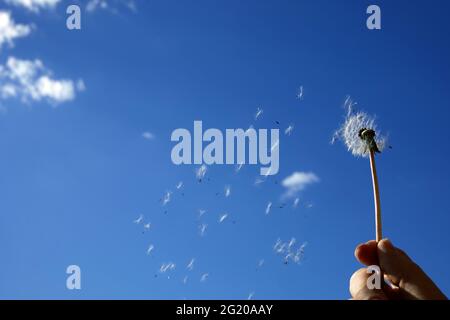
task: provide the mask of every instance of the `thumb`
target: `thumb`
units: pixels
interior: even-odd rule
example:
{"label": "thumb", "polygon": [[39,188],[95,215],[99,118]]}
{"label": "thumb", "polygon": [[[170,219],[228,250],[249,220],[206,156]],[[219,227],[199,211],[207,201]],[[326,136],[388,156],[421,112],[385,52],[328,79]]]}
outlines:
{"label": "thumb", "polygon": [[443,294],[433,282],[416,263],[409,258],[407,254],[393,245],[389,239],[384,239],[378,242],[377,249],[380,266],[384,273],[392,283],[401,289],[406,296],[413,299],[439,299],[446,298]]}

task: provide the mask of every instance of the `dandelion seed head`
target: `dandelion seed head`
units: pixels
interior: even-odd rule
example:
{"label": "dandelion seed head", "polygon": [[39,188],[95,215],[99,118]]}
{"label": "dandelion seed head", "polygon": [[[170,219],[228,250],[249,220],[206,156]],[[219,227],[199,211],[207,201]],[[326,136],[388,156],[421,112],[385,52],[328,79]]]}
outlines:
{"label": "dandelion seed head", "polygon": [[[348,96],[344,104],[347,109],[345,120],[339,129],[334,134],[331,142],[334,143],[338,140],[342,140],[348,150],[355,156],[367,157],[370,151],[366,141],[360,138],[360,130],[365,128],[373,130],[377,133],[377,127],[375,122],[375,118],[362,111],[354,112],[354,105],[357,105]],[[376,134],[375,141],[379,150],[383,150],[386,144],[386,137],[379,134]]]}

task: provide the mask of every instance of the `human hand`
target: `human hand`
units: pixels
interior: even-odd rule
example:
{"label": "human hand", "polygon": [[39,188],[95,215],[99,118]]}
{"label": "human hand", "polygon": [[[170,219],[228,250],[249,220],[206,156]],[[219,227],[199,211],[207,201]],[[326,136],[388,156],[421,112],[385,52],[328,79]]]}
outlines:
{"label": "human hand", "polygon": [[391,242],[386,238],[377,243],[373,240],[359,245],[355,251],[355,256],[359,262],[367,266],[378,265],[385,278],[393,285],[391,286],[383,281],[381,289],[369,289],[366,282],[371,275],[366,268],[361,268],[353,274],[350,280],[350,292],[354,300],[407,300],[411,299],[432,300],[448,299],[418,265],[413,262],[403,251],[393,246]]}

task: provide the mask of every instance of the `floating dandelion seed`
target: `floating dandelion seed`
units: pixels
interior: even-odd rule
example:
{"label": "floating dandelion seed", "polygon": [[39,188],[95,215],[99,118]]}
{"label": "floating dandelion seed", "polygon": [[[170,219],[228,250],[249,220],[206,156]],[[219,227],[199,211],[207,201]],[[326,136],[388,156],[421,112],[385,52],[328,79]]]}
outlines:
{"label": "floating dandelion seed", "polygon": [[347,112],[345,120],[341,127],[335,132],[332,142],[334,142],[338,139],[342,140],[352,154],[356,156],[369,157],[371,170],[375,209],[376,242],[382,240],[381,212],[379,190],[379,188],[375,160],[375,153],[380,153],[386,144],[386,138],[378,133],[377,132],[377,127],[375,122],[375,118],[370,116],[366,113],[361,111],[355,112],[353,108],[355,104],[348,95],[344,104],[347,109]]}
{"label": "floating dandelion seed", "polygon": [[200,232],[200,236],[202,236],[202,238],[205,234],[207,228],[207,224],[201,224],[199,227]]}
{"label": "floating dandelion seed", "polygon": [[266,207],[265,212],[266,216],[267,215],[270,213],[272,206],[272,202],[269,202]]}
{"label": "floating dandelion seed", "polygon": [[254,296],[255,293],[253,292],[251,292],[248,296],[247,300],[252,300]]}
{"label": "floating dandelion seed", "polygon": [[154,249],[154,245],[152,244],[150,245],[149,246],[146,252],[147,255],[150,255]]}
{"label": "floating dandelion seed", "polygon": [[222,214],[219,218],[219,223],[222,223],[228,216],[228,214],[224,213],[226,214]]}
{"label": "floating dandelion seed", "polygon": [[255,118],[256,121],[263,113],[263,110],[262,109],[258,107],[257,110],[257,111],[254,118]]}
{"label": "floating dandelion seed", "polygon": [[165,272],[174,270],[176,267],[177,266],[173,263],[172,262],[168,263],[163,263],[160,268],[160,273],[165,273]]}
{"label": "floating dandelion seed", "polygon": [[258,263],[258,268],[260,268],[264,265],[265,261],[264,259],[260,259]]}
{"label": "floating dandelion seed", "polygon": [[242,168],[244,164],[245,163],[240,163],[236,165],[235,172],[238,173]]}
{"label": "floating dandelion seed", "polygon": [[167,191],[164,196],[163,198],[163,202],[162,205],[164,206],[168,203],[169,203],[171,199],[171,195],[172,193],[171,191]]}
{"label": "floating dandelion seed", "polygon": [[297,199],[296,197],[293,204],[293,208],[297,208],[300,200],[297,196]]}
{"label": "floating dandelion seed", "polygon": [[151,223],[148,223],[144,225],[144,229],[147,230],[149,230],[151,226]]}
{"label": "floating dandelion seed", "polygon": [[188,264],[186,268],[190,271],[192,271],[194,267],[195,258],[192,258]]}
{"label": "floating dandelion seed", "polygon": [[284,132],[286,136],[287,134],[289,137],[292,133],[294,129],[294,125],[289,125],[285,130]]}
{"label": "floating dandelion seed", "polygon": [[292,239],[288,242],[284,242],[284,244],[279,238],[276,242],[273,248],[276,253],[280,255],[283,255],[283,260],[285,264],[288,264],[290,260],[291,261],[297,264],[301,264],[300,263],[303,259],[305,248],[307,244],[306,242],[305,242],[296,249],[295,246],[296,242],[296,238],[290,238]]}
{"label": "floating dandelion seed", "polygon": [[297,91],[297,96],[296,94],[297,99],[302,100],[303,100],[304,92],[304,90],[303,86],[300,86]]}
{"label": "floating dandelion seed", "polygon": [[141,214],[137,219],[133,221],[133,223],[138,224],[140,224],[143,220],[144,218],[145,217]]}
{"label": "floating dandelion seed", "polygon": [[183,186],[183,182],[181,181],[176,185],[176,189],[178,189],[178,190],[182,188]]}
{"label": "floating dandelion seed", "polygon": [[198,210],[199,214],[198,218],[201,218],[206,212],[206,210],[200,209]]}
{"label": "floating dandelion seed", "polygon": [[188,276],[185,276],[183,279],[183,284],[186,284],[188,280]]}
{"label": "floating dandelion seed", "polygon": [[201,282],[204,282],[208,279],[209,275],[210,274],[206,273],[202,275],[200,279]]}
{"label": "floating dandelion seed", "polygon": [[225,197],[229,197],[231,193],[231,188],[230,186],[226,186],[225,188],[225,192],[223,193],[225,193]]}
{"label": "floating dandelion seed", "polygon": [[256,178],[254,184],[256,186],[260,185],[260,184],[264,183],[264,180],[260,178]]}
{"label": "floating dandelion seed", "polygon": [[199,182],[201,182],[205,176],[207,171],[207,166],[204,164],[200,166],[196,171],[196,178],[197,178]]}

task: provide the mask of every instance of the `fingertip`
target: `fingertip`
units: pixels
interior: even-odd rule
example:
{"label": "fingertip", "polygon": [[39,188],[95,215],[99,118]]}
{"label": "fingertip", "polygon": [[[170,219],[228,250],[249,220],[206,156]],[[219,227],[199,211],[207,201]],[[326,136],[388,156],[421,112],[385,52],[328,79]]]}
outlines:
{"label": "fingertip", "polygon": [[390,239],[386,238],[381,240],[380,240],[377,245],[378,248],[381,252],[386,253],[394,252],[395,248]]}

